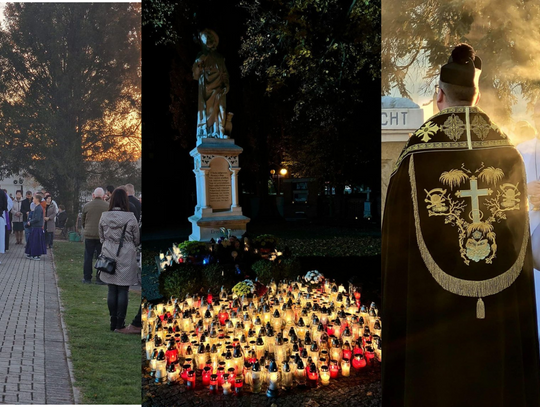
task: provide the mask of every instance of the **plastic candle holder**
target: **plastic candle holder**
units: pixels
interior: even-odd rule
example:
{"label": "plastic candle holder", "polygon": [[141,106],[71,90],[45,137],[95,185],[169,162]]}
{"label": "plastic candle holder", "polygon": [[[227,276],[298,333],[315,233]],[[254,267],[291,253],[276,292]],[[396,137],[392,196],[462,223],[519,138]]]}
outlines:
{"label": "plastic candle holder", "polygon": [[345,378],[346,377],[350,376],[350,359],[346,358],[344,358],[341,363],[342,374]]}
{"label": "plastic candle holder", "polygon": [[321,384],[323,385],[327,385],[330,383],[330,379],[331,375],[330,376],[329,368],[327,365],[323,365],[320,369],[321,373],[320,374]]}
{"label": "plastic candle holder", "polygon": [[216,394],[218,390],[218,378],[217,374],[212,374],[210,378],[210,382],[209,389],[211,394]]}
{"label": "plastic candle holder", "polygon": [[189,370],[187,376],[187,381],[186,386],[187,384],[187,389],[193,390],[195,387],[196,380],[195,371],[193,370]]}
{"label": "plastic candle holder", "polygon": [[229,381],[229,374],[227,373],[226,372],[223,376],[223,385],[222,383],[223,393],[224,395],[228,395],[231,394],[231,384]]}
{"label": "plastic candle holder", "polygon": [[332,378],[336,378],[338,377],[339,369],[339,365],[337,360],[331,360],[329,368],[330,372],[330,377]]}
{"label": "plastic candle holder", "polygon": [[211,375],[212,370],[211,368],[206,366],[207,367],[204,367],[202,375],[202,382],[204,386],[206,386],[210,385],[211,378],[212,374]]}
{"label": "plastic candle holder", "polygon": [[353,367],[356,369],[360,369],[365,367],[366,365],[366,361],[363,355],[361,354],[355,354],[354,358],[353,359]]}
{"label": "plastic candle holder", "polygon": [[242,377],[243,376],[238,375],[235,380],[235,392],[237,396],[241,395],[243,392],[244,381]]}

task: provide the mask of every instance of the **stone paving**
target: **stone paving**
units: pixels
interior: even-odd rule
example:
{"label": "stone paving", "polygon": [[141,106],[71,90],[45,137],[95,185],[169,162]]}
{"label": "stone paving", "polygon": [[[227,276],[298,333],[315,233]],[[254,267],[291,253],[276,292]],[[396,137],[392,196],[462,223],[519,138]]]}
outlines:
{"label": "stone paving", "polygon": [[351,367],[351,376],[345,378],[331,379],[330,384],[326,386],[320,385],[316,388],[298,387],[288,391],[280,390],[278,397],[268,398],[263,385],[263,392],[256,394],[251,393],[247,384],[242,396],[230,395],[225,396],[221,390],[215,395],[209,394],[208,388],[202,386],[198,376],[196,390],[187,390],[183,384],[156,384],[149,374],[149,370],[146,366],[145,354],[143,354],[143,380],[142,385],[143,407],[158,407],[165,406],[169,407],[214,406],[231,407],[235,406],[272,407],[276,406],[297,407],[339,406],[344,407],[378,407],[382,406],[381,381],[381,369],[379,363],[356,372]]}
{"label": "stone paving", "polygon": [[10,250],[0,256],[0,404],[74,404],[75,402],[66,352],[66,339],[63,333],[55,272],[53,268],[52,253],[42,256],[40,261],[28,260],[24,254],[24,245],[15,245],[15,237],[11,235]]}

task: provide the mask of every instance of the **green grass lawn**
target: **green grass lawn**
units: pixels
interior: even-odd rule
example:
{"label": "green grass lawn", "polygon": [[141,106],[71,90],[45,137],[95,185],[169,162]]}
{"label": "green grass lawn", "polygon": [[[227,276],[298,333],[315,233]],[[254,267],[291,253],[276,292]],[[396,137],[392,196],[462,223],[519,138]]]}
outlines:
{"label": "green grass lawn", "polygon": [[[76,385],[82,392],[82,404],[141,404],[141,339],[135,335],[124,335],[112,332],[109,328],[109,318],[106,298],[108,289],[107,285],[82,284],[84,247],[83,243],[55,241],[54,255],[59,281],[60,292],[64,310],[64,319],[67,326],[70,346],[75,373]],[[126,325],[130,323],[137,312],[137,308],[140,304],[140,292],[130,292],[129,305],[126,320]]]}

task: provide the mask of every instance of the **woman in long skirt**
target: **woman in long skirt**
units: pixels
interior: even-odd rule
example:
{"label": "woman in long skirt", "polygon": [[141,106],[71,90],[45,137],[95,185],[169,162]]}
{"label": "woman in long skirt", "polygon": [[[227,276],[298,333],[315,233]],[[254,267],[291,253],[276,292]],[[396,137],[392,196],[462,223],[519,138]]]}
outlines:
{"label": "woman in long skirt", "polygon": [[27,223],[31,229],[25,251],[27,258],[34,260],[41,260],[40,257],[42,254],[46,254],[46,244],[45,233],[43,229],[44,221],[43,209],[41,205],[42,196],[40,194],[36,194],[33,199],[35,206],[31,221]]}

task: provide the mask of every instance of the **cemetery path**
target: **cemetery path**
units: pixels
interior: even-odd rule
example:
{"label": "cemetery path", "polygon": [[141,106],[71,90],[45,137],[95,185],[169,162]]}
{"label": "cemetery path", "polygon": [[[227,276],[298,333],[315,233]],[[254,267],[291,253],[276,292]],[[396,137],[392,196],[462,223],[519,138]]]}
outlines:
{"label": "cemetery path", "polygon": [[51,251],[41,257],[41,261],[26,259],[24,252],[24,245],[16,245],[14,235],[10,235],[10,250],[0,256],[0,404],[74,404],[75,401],[67,352],[67,338],[63,329],[58,290]]}

